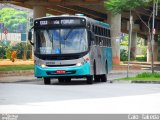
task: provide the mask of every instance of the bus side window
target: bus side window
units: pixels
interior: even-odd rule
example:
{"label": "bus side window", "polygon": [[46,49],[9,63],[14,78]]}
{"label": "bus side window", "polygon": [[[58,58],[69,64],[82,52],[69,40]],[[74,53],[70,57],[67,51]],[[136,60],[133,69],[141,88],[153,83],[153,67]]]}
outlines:
{"label": "bus side window", "polygon": [[108,38],[106,38],[106,45],[108,48],[109,44],[108,46],[109,41],[108,43]]}
{"label": "bus side window", "polygon": [[102,46],[102,40],[100,36],[99,45]]}
{"label": "bus side window", "polygon": [[107,38],[105,38],[105,46],[107,46]]}
{"label": "bus side window", "polygon": [[92,25],[92,32],[95,33],[94,25]]}
{"label": "bus side window", "polygon": [[95,34],[98,34],[98,27],[96,25],[95,30]]}
{"label": "bus side window", "polygon": [[105,36],[105,29],[103,27],[103,34],[101,35]]}
{"label": "bus side window", "polygon": [[99,41],[99,37],[97,35],[96,37],[96,45],[98,45]]}
{"label": "bus side window", "polygon": [[107,29],[105,29],[105,37],[107,37]]}
{"label": "bus side window", "polygon": [[101,35],[101,29],[102,28],[98,27],[98,35]]}
{"label": "bus side window", "polygon": [[106,37],[110,37],[108,35],[108,29],[106,29]]}
{"label": "bus side window", "polygon": [[97,45],[101,44],[100,43],[100,38],[101,37],[97,36]]}
{"label": "bus side window", "polygon": [[109,40],[110,46],[111,48],[111,37]]}
{"label": "bus side window", "polygon": [[110,38],[111,37],[110,30],[108,30],[108,37]]}
{"label": "bus side window", "polygon": [[102,30],[99,26],[99,35],[102,35]]}
{"label": "bus side window", "polygon": [[104,36],[103,42],[105,43],[102,45],[106,46],[106,41]]}

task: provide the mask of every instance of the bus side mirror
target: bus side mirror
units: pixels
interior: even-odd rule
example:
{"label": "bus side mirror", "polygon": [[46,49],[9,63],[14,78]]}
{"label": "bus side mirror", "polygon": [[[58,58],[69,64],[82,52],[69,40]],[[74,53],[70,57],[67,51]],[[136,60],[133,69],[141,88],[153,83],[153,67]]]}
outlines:
{"label": "bus side mirror", "polygon": [[28,35],[28,39],[31,45],[35,45],[34,44],[32,41],[32,32],[33,31],[29,30]]}

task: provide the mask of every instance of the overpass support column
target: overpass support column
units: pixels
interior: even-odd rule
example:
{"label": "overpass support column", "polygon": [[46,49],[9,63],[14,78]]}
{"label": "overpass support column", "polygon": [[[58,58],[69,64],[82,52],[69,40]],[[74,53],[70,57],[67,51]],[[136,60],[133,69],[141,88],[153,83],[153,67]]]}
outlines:
{"label": "overpass support column", "polygon": [[131,59],[135,59],[136,57],[136,52],[137,38],[137,33],[135,32],[132,33],[131,47]]}
{"label": "overpass support column", "polygon": [[45,17],[46,15],[46,8],[43,6],[34,6],[33,9],[34,14],[33,12],[33,18],[35,19],[39,17]]}
{"label": "overpass support column", "polygon": [[108,22],[111,24],[111,36],[112,50],[112,58],[113,64],[120,64],[120,37],[119,37],[121,33],[121,14],[113,15],[113,14],[111,15],[110,13],[110,18]]}
{"label": "overpass support column", "polygon": [[[35,19],[41,17],[45,17],[46,15],[46,8],[42,6],[37,6],[39,5],[33,7],[33,19]],[[34,48],[32,46],[32,59],[34,59]]]}

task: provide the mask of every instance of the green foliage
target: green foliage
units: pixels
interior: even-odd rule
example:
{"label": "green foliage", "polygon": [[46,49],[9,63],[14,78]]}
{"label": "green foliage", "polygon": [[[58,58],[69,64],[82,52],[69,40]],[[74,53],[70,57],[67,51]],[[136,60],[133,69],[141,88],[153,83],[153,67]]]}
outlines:
{"label": "green foliage", "polygon": [[5,52],[5,47],[1,46],[0,47],[0,52],[1,50],[0,54],[0,58],[5,59],[6,58],[5,54],[6,50]]}
{"label": "green foliage", "polygon": [[141,73],[137,75],[135,76],[137,77],[131,77],[121,78],[117,80],[123,80],[136,81],[160,81],[160,73],[156,72],[152,73],[148,72],[145,72]]}
{"label": "green foliage", "polygon": [[24,51],[26,54],[26,59],[30,59],[31,57],[32,50],[32,46],[28,43],[27,44],[25,43],[19,43],[14,46],[11,46],[9,41],[3,40],[4,41],[0,41],[0,52],[1,50],[0,55],[0,59],[7,59],[5,58],[10,59],[11,59],[11,53],[12,51],[16,51],[17,53],[17,58],[19,59],[23,59],[24,55]]}
{"label": "green foliage", "polygon": [[11,50],[6,50],[6,57],[7,59],[11,59]]}
{"label": "green foliage", "polygon": [[147,61],[147,57],[145,56],[139,56],[141,57],[136,57],[136,61],[144,62]]}
{"label": "green foliage", "polygon": [[141,73],[136,76],[136,78],[146,78],[151,77],[160,78],[160,73],[154,72],[156,73],[145,72],[143,73]]}
{"label": "green foliage", "polygon": [[8,56],[8,60],[10,58],[7,52],[5,51],[8,51],[10,48],[10,41],[2,40],[0,42],[0,59],[6,59]]}
{"label": "green foliage", "polygon": [[146,58],[147,54],[147,47],[145,46],[139,46],[141,50],[142,48],[142,53]]}
{"label": "green foliage", "polygon": [[17,51],[17,59],[23,59],[24,55],[24,52],[26,52],[26,59],[30,59],[31,58],[32,48],[30,44],[28,43],[29,44],[23,43],[19,43],[13,47],[14,48],[12,49]]}
{"label": "green foliage", "polygon": [[124,36],[120,43],[120,45],[127,46],[128,46],[128,38],[129,40],[128,35],[127,35],[125,36]]}
{"label": "green foliage", "polygon": [[106,0],[105,3],[105,5],[106,9],[110,11],[114,14],[120,13],[126,10],[130,10],[131,9],[132,10],[141,6],[147,6],[151,0]]}
{"label": "green foliage", "polygon": [[127,61],[128,59],[128,54],[126,50],[122,49],[121,51],[120,49],[120,60],[123,61]]}
{"label": "green foliage", "polygon": [[34,69],[34,65],[18,65],[14,66],[0,66],[0,71],[9,71],[22,70],[33,70]]}
{"label": "green foliage", "polygon": [[27,13],[22,11],[19,11],[15,9],[11,8],[4,8],[0,10],[0,18],[1,22],[3,22],[8,31],[13,33],[16,32],[26,32],[27,20]]}

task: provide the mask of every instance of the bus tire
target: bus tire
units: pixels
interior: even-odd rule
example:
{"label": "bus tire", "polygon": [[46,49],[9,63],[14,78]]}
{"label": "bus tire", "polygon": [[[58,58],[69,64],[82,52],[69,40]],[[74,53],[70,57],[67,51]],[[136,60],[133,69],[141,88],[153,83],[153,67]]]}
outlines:
{"label": "bus tire", "polygon": [[66,78],[65,82],[69,83],[70,81],[71,83],[71,78]]}
{"label": "bus tire", "polygon": [[94,75],[94,81],[96,82],[100,82],[100,76],[96,75]]}
{"label": "bus tire", "polygon": [[96,63],[94,59],[93,69],[94,71],[94,81],[96,82],[100,82],[100,78],[97,74],[96,76]]}
{"label": "bus tire", "polygon": [[58,82],[61,83],[63,83],[65,81],[64,78],[58,78]]}
{"label": "bus tire", "polygon": [[51,82],[50,78],[46,77],[44,77],[44,84],[47,85],[51,84]]}
{"label": "bus tire", "polygon": [[93,76],[88,76],[86,77],[87,79],[87,84],[93,84]]}
{"label": "bus tire", "polygon": [[107,75],[105,74],[103,75],[101,75],[101,82],[107,82]]}

